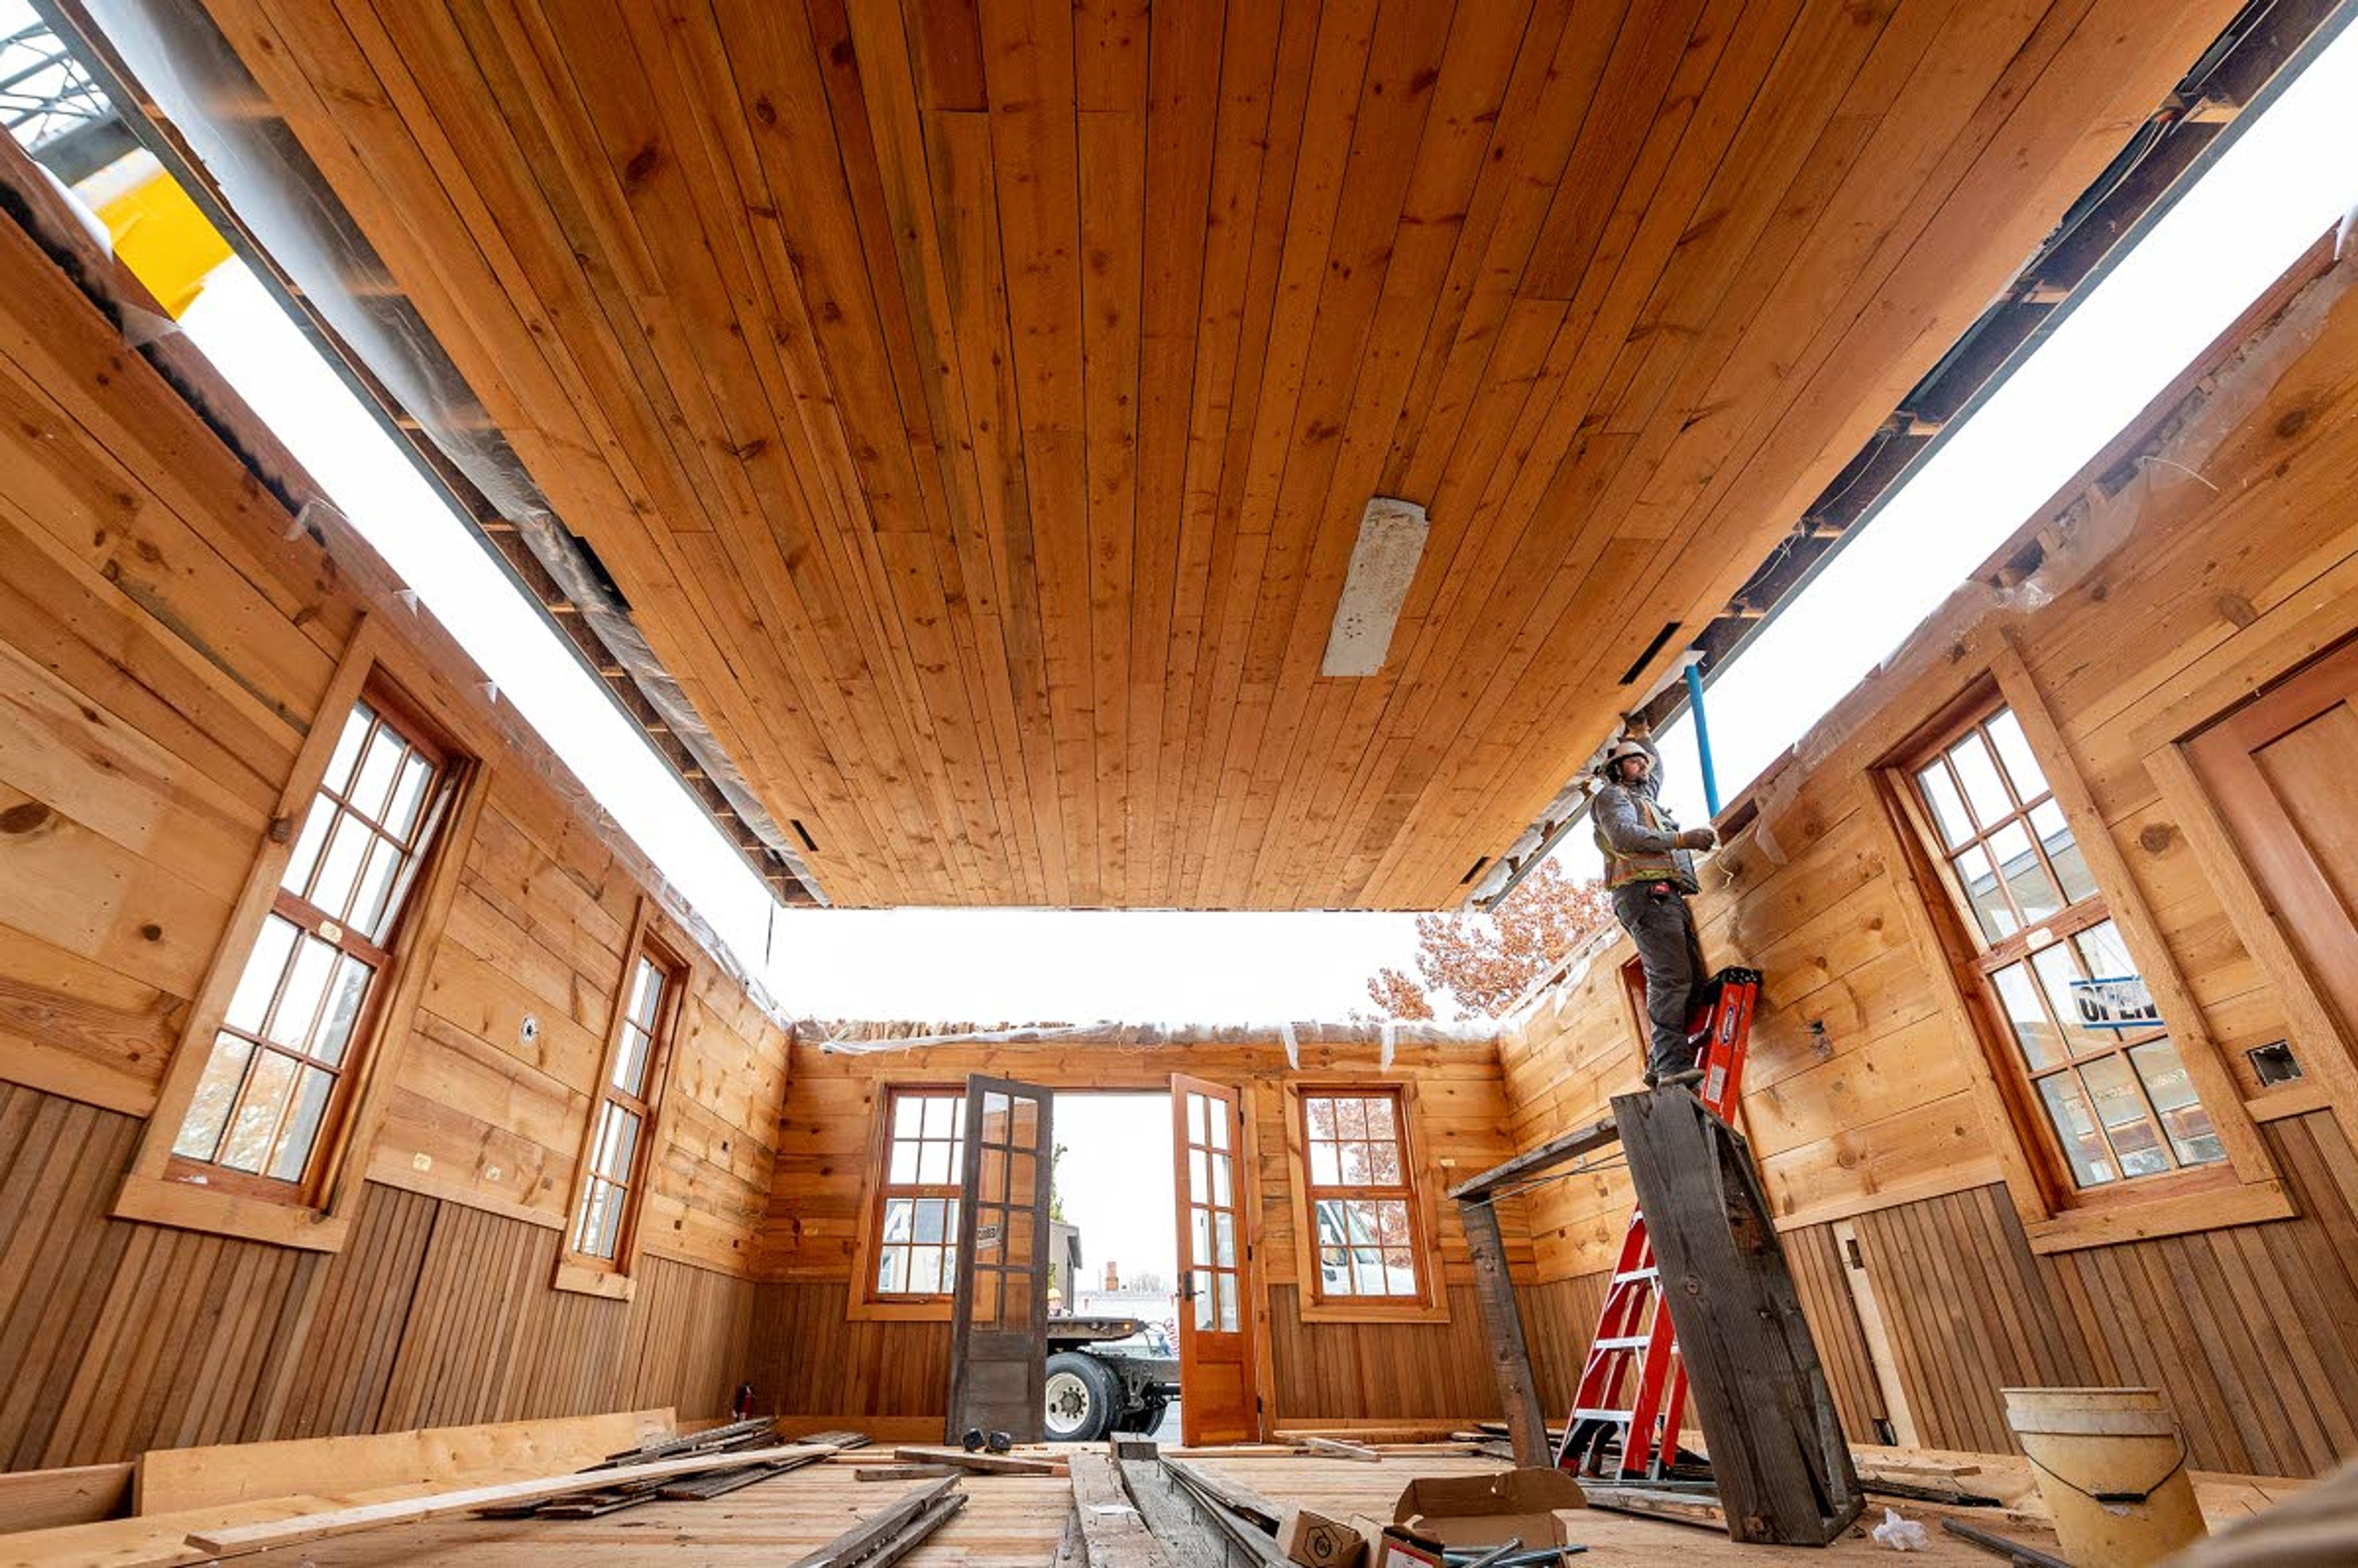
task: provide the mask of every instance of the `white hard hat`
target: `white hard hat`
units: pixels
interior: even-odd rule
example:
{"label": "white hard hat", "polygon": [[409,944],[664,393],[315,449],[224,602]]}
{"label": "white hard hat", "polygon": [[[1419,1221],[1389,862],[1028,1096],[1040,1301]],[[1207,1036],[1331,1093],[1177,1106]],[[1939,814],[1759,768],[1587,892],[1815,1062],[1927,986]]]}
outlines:
{"label": "white hard hat", "polygon": [[1650,753],[1645,746],[1634,740],[1626,738],[1616,742],[1607,752],[1606,762],[1607,768],[1630,756],[1644,757],[1650,761]]}

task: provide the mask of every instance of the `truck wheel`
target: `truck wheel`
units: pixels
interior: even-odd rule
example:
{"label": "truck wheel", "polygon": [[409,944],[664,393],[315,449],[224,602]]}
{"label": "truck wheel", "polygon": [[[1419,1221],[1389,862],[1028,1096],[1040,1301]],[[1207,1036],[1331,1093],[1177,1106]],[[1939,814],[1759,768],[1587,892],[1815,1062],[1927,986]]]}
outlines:
{"label": "truck wheel", "polygon": [[1109,1368],[1089,1355],[1067,1351],[1050,1356],[1045,1368],[1045,1435],[1052,1442],[1092,1442],[1109,1431],[1120,1403],[1120,1381]]}

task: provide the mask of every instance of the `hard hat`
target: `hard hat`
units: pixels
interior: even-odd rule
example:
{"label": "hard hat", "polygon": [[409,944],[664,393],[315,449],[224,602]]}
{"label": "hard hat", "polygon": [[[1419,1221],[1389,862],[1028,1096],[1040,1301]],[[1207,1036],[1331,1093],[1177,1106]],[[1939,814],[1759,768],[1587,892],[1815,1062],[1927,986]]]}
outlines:
{"label": "hard hat", "polygon": [[1620,761],[1631,756],[1645,757],[1650,762],[1650,753],[1645,746],[1634,740],[1626,738],[1616,742],[1607,752],[1605,765],[1609,769]]}

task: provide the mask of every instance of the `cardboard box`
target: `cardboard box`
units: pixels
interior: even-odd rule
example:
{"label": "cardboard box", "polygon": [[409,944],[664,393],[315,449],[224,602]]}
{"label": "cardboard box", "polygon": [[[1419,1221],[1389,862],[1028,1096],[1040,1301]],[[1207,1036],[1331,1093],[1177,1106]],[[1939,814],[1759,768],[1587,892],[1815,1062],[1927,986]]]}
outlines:
{"label": "cardboard box", "polygon": [[1439,1542],[1421,1539],[1403,1527],[1363,1520],[1362,1537],[1369,1555],[1368,1568],[1445,1568],[1443,1548]]}
{"label": "cardboard box", "polygon": [[1303,1509],[1288,1509],[1281,1518],[1277,1532],[1278,1550],[1292,1562],[1306,1568],[1356,1568],[1366,1548],[1360,1531],[1351,1524]]}
{"label": "cardboard box", "polygon": [[[1412,1538],[1449,1547],[1496,1546],[1519,1538],[1526,1548],[1569,1543],[1570,1536],[1555,1510],[1585,1508],[1585,1497],[1572,1476],[1552,1467],[1528,1467],[1479,1475],[1422,1477],[1410,1483],[1398,1500],[1392,1524]],[[1379,1557],[1375,1568],[1392,1568]]]}

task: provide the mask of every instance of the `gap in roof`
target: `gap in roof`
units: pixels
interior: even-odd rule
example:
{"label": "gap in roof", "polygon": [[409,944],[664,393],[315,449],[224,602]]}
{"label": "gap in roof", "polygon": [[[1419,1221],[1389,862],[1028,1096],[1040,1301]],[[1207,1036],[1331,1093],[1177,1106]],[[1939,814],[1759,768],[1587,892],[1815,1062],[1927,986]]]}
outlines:
{"label": "gap in roof", "polygon": [[[1711,675],[1704,710],[1724,801],[1731,801],[1899,647],[1983,562],[2034,514],[2325,232],[2357,217],[2358,27],[2346,26],[2308,60],[2276,97],[2248,115],[2217,159],[2052,329],[2051,333],[1885,503],[1852,530],[1852,539],[1736,655]],[[1683,822],[1707,821],[1691,716],[1683,714],[1661,734],[1666,802]],[[1599,860],[1584,826],[1555,854],[1575,875],[1594,875]]]}

